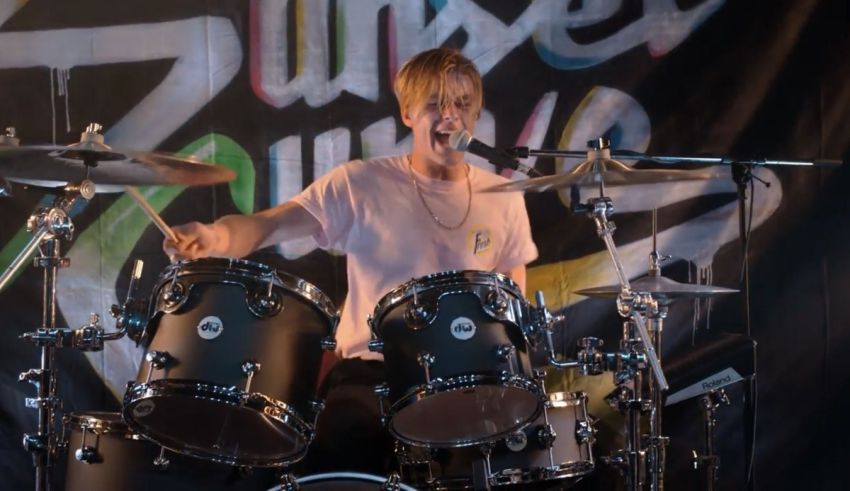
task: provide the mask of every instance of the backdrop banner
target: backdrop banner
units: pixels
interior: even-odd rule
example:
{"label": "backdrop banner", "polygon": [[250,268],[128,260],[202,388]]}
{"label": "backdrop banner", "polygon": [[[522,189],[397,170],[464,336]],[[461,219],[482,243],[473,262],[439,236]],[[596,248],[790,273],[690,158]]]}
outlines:
{"label": "backdrop banner", "polygon": [[[23,145],[75,143],[89,122],[102,123],[106,142],[116,148],[188,154],[233,169],[239,177],[227,184],[206,187],[152,186],[139,188],[167,223],[208,222],[227,214],[246,214],[285,202],[343,161],[406,152],[412,136],[400,119],[392,85],[397,69],[415,53],[435,46],[453,46],[475,62],[483,77],[486,100],[475,137],[498,148],[584,150],[589,139],[608,137],[613,148],[657,155],[713,155],[744,159],[842,159],[850,155],[850,15],[846,1],[789,0],[736,2],[721,0],[534,1],[416,0],[192,0],[100,1],[0,0],[0,125],[14,127]],[[658,209],[657,249],[666,256],[662,274],[678,281],[744,289],[740,215],[747,219],[750,291],[702,301],[681,300],[671,305],[662,338],[664,363],[728,334],[750,335],[758,344],[755,425],[748,424],[742,383],[729,387],[730,405],[719,408],[717,434],[722,489],[745,489],[748,477],[758,489],[841,488],[850,451],[850,430],[842,423],[850,374],[840,350],[850,346],[850,248],[850,172],[845,168],[755,167],[742,212],[731,166],[702,167],[717,179],[607,188],[614,203],[615,240],[630,279],[645,275],[652,246],[652,209]],[[146,261],[138,294],[148,297],[169,260],[161,251],[162,235],[127,194],[106,192],[73,208],[74,239],[61,245],[71,265],[59,271],[57,298],[60,327],[82,327],[95,312],[113,329],[108,307],[124,301],[134,258]],[[591,219],[571,213],[569,190],[524,195],[540,257],[528,267],[528,292],[543,291],[549,308],[565,316],[555,335],[563,356],[574,357],[578,338],[596,335],[613,351],[623,329],[613,301],[581,297],[576,290],[615,283],[616,275]],[[0,489],[27,489],[35,482],[31,457],[21,446],[22,435],[36,429],[36,411],[23,406],[36,389],[17,380],[19,373],[39,365],[39,349],[19,336],[42,325],[42,271],[28,265],[0,295]],[[64,412],[118,410],[127,381],[135,379],[144,351],[124,338],[90,354],[65,347],[57,351],[58,389]],[[287,242],[251,257],[313,283],[340,306],[346,295],[345,259],[306,239]],[[671,437],[667,481],[670,489],[697,489],[691,454],[703,446],[699,400],[691,399],[665,409],[665,434]],[[11,197],[0,198],[0,267],[6,269],[31,237],[25,228],[30,214],[53,199],[44,189],[13,183]],[[588,391],[591,411],[601,419],[599,457],[622,446],[623,420],[603,400],[613,387],[611,374],[586,378],[549,368],[547,389]],[[544,174],[569,172],[582,158],[529,158],[523,162]],[[470,155],[469,162],[517,181],[528,178]],[[14,163],[0,154],[0,176]],[[641,169],[653,163],[624,161]],[[599,461],[597,473],[613,473]]]}

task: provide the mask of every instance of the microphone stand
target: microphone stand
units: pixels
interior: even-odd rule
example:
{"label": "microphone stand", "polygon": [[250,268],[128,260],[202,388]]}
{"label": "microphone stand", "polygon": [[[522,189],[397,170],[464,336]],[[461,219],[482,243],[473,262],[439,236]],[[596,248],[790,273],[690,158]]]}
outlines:
{"label": "microphone stand", "polygon": [[[742,256],[741,282],[744,295],[742,297],[745,335],[751,337],[750,287],[748,250],[750,227],[746,206],[747,198],[747,186],[752,186],[752,179],[758,180],[767,186],[771,185],[753,175],[752,171],[755,166],[790,167],[806,167],[833,168],[842,166],[845,162],[835,159],[793,160],[784,159],[776,160],[763,158],[755,159],[739,159],[726,156],[670,156],[650,155],[628,150],[611,150],[609,156],[614,159],[644,160],[666,165],[694,164],[731,166],[732,177],[737,187],[739,234]],[[753,376],[745,381],[744,392],[744,418],[745,480],[748,490],[754,490],[754,474],[753,470],[756,391],[756,375],[755,370]],[[588,158],[588,151],[533,149],[526,147],[515,147],[506,151],[516,158],[539,157]],[[654,490],[660,488],[655,480],[663,476],[663,464],[658,466],[658,461],[652,470]],[[628,283],[621,275],[622,270],[618,267],[618,275],[625,294],[629,288]],[[642,319],[637,322],[641,337],[645,340],[649,340],[642,324]],[[577,197],[577,185],[572,188],[573,198]],[[656,459],[660,457],[657,446],[653,447]],[[630,484],[633,489],[637,476],[633,475]],[[653,366],[655,376],[661,368]],[[750,217],[753,204],[750,195]],[[597,220],[597,227],[603,225]],[[655,352],[648,359],[653,360]],[[716,467],[713,476],[716,480]]]}

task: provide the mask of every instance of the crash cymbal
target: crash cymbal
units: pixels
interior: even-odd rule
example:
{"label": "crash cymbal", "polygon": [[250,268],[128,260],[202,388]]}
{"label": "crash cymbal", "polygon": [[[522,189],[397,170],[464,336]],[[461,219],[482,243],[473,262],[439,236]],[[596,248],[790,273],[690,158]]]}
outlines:
{"label": "crash cymbal", "polygon": [[54,187],[89,179],[98,185],[98,191],[121,190],[124,185],[210,185],[232,181],[236,173],[225,167],[206,163],[194,157],[179,156],[167,153],[117,150],[103,143],[103,136],[97,133],[100,128],[93,125],[83,135],[80,142],[67,146],[42,145],[32,146],[0,145],[0,177],[27,184]]}
{"label": "crash cymbal", "polygon": [[501,184],[482,190],[486,192],[535,191],[540,192],[555,189],[565,189],[574,185],[581,186],[597,186],[601,183],[607,186],[662,183],[675,181],[698,180],[706,180],[720,177],[716,173],[701,171],[669,170],[651,169],[633,169],[618,161],[607,158],[594,158],[580,163],[568,173],[528,179]]}
{"label": "crash cymbal", "polygon": [[[701,298],[707,298],[730,293],[737,293],[738,290],[709,285],[681,283],[662,276],[654,276],[650,275],[631,281],[630,286],[636,292],[648,293],[658,299]],[[620,292],[620,285],[608,285],[610,286],[593,287],[577,291],[576,293],[585,296],[603,298],[616,298]]]}

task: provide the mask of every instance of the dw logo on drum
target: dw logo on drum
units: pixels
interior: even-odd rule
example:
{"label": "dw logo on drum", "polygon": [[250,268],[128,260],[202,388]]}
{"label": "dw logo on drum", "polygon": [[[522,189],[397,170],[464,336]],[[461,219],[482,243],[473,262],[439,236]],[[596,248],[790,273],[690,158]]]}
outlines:
{"label": "dw logo on drum", "polygon": [[223,322],[216,316],[206,316],[197,324],[197,331],[199,336],[204,339],[209,340],[216,338],[223,332]]}
{"label": "dw logo on drum", "polygon": [[463,340],[468,340],[474,336],[476,329],[474,322],[470,319],[465,317],[457,317],[452,322],[450,326],[450,332],[456,339]]}

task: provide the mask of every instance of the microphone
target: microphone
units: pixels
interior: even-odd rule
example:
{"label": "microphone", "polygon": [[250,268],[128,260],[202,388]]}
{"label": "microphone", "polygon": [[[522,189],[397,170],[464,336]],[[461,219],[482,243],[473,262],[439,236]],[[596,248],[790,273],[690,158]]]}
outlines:
{"label": "microphone", "polygon": [[450,134],[448,140],[449,146],[458,151],[467,152],[485,159],[491,163],[515,170],[529,176],[536,175],[541,175],[538,171],[519,162],[506,152],[492,147],[476,139],[467,130],[462,129],[454,131]]}

